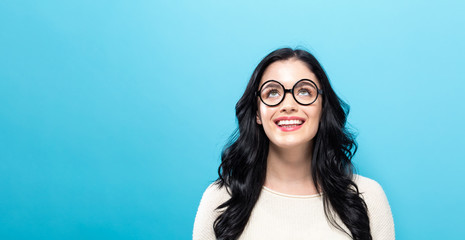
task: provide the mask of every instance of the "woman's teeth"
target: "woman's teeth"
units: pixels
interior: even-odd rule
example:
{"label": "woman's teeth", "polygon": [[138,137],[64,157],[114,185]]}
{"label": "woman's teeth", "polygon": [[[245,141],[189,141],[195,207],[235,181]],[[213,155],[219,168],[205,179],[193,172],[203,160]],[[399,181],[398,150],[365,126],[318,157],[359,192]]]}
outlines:
{"label": "woman's teeth", "polygon": [[277,124],[278,126],[287,127],[294,127],[302,124],[303,122],[300,120],[280,120],[282,121],[278,121]]}

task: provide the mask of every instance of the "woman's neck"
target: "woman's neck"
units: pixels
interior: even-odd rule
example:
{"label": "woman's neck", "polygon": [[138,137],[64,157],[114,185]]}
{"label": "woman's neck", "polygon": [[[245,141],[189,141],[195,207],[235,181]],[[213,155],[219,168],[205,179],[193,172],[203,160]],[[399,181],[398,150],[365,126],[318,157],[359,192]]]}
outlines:
{"label": "woman's neck", "polygon": [[297,195],[307,195],[316,194],[317,192],[313,182],[311,171],[312,147],[313,149],[312,142],[310,144],[297,146],[292,148],[281,148],[271,143],[270,144],[267,161],[267,169],[265,182],[265,186],[279,192]]}

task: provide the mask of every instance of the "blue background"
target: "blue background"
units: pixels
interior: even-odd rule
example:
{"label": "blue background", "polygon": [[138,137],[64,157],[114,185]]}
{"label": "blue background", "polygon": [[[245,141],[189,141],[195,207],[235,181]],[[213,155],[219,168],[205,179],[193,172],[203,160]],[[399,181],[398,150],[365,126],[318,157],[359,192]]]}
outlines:
{"label": "blue background", "polygon": [[465,115],[462,97],[465,87],[465,22],[463,1],[252,1],[53,1],[19,1],[1,0],[0,9],[0,239],[191,239],[194,219],[203,190],[216,178],[221,149],[236,126],[234,107],[241,95],[254,68],[265,55],[277,48],[302,46],[314,53],[325,68],[336,91],[351,107],[349,121],[358,132],[359,149],[353,161],[359,173],[376,180],[383,186],[391,205],[398,239],[463,239],[465,148]]}

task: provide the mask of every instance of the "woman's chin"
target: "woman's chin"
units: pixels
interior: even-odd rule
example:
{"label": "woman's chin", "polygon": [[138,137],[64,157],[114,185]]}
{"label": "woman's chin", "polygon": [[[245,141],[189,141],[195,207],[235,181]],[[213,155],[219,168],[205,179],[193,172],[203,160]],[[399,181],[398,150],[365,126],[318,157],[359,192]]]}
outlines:
{"label": "woman's chin", "polygon": [[286,140],[288,141],[279,141],[271,142],[274,146],[283,149],[290,149],[299,147],[308,145],[308,141],[292,141]]}

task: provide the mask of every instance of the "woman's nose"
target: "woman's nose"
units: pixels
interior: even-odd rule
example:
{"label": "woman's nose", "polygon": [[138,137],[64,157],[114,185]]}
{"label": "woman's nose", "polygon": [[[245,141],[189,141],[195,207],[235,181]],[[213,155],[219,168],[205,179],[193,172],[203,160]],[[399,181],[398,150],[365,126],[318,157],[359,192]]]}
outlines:
{"label": "woman's nose", "polygon": [[[297,111],[298,108],[297,107],[298,103],[295,100],[292,95],[292,93],[288,92],[287,92],[284,97],[284,99],[282,103],[280,104],[282,105],[280,111],[281,112],[288,112]],[[289,95],[286,94],[290,93],[289,94]]]}

